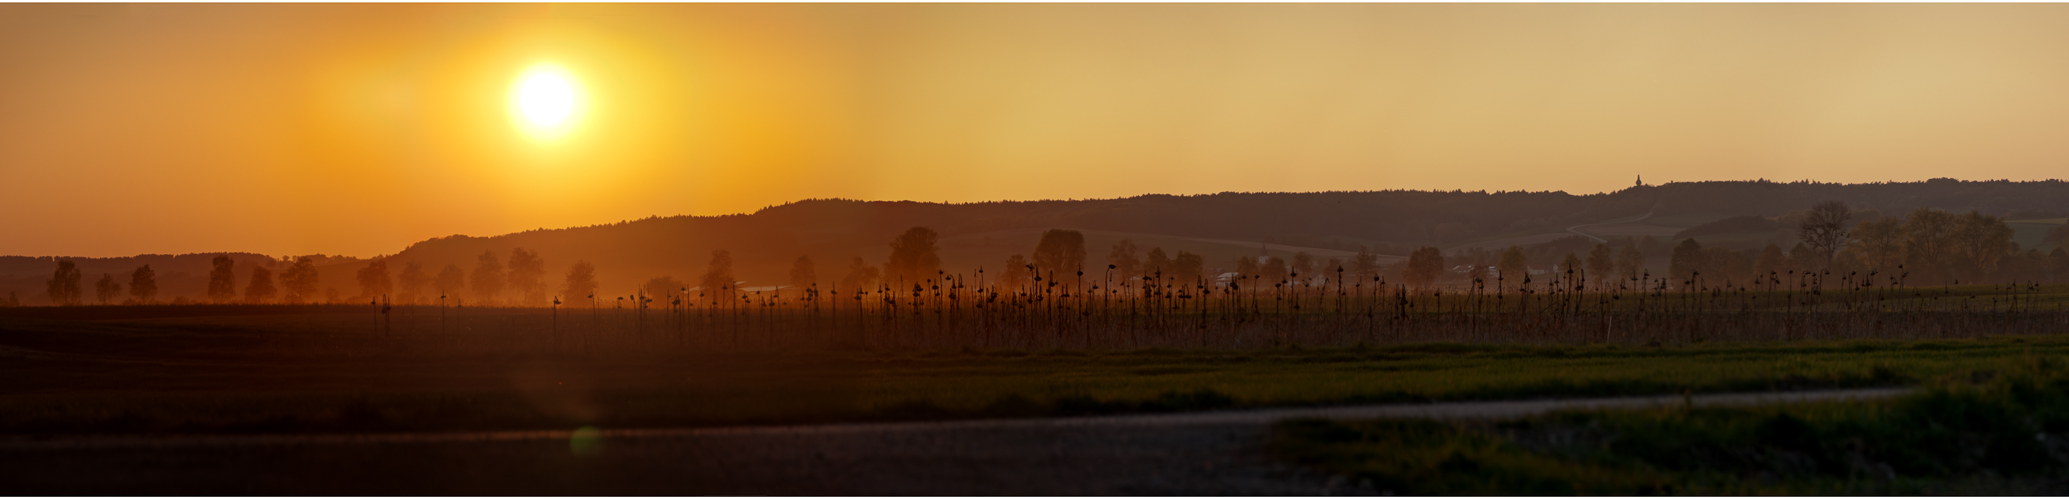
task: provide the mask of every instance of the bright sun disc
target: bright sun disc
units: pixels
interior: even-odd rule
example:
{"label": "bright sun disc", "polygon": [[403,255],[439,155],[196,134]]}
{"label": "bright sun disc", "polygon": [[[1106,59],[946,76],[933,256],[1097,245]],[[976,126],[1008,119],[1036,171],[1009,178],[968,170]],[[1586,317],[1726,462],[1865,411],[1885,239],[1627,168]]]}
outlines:
{"label": "bright sun disc", "polygon": [[523,128],[535,135],[542,136],[552,136],[564,131],[573,120],[577,105],[577,91],[570,78],[557,68],[541,66],[526,70],[517,80],[512,95],[513,114]]}

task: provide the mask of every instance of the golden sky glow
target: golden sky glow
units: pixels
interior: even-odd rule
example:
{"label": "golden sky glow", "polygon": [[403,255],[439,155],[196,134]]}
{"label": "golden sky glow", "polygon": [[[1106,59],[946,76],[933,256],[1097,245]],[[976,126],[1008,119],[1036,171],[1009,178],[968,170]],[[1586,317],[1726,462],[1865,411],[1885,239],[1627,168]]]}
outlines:
{"label": "golden sky glow", "polygon": [[1605,191],[1647,181],[1772,178],[1855,182],[1939,177],[2036,179],[2060,176],[2069,147],[2069,5],[1329,5],[0,5],[0,210],[0,254],[111,256],[146,252],[389,253],[427,237],[604,223],[655,215],[736,213],[812,196],[940,201],[1112,197],[1149,193],[1410,189]]}

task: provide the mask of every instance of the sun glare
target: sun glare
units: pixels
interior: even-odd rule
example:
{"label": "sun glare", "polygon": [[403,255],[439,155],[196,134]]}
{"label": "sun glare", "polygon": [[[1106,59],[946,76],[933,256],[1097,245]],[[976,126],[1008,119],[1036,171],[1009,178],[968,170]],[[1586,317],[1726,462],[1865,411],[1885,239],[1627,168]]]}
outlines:
{"label": "sun glare", "polygon": [[558,137],[566,132],[576,120],[579,109],[579,92],[571,77],[562,69],[548,65],[539,65],[526,70],[517,78],[511,93],[511,116],[521,130],[534,137],[543,139]]}

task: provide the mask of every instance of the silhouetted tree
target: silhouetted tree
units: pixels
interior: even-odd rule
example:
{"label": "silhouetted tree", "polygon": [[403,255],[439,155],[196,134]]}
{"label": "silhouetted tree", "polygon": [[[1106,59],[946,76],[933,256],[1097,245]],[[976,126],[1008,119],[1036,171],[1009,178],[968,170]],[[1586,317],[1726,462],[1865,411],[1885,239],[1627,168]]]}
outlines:
{"label": "silhouetted tree", "polygon": [[1083,235],[1079,231],[1063,229],[1050,229],[1043,234],[1033,255],[1034,264],[1044,273],[1053,272],[1057,276],[1071,275],[1082,270],[1086,254]]}
{"label": "silhouetted tree", "polygon": [[1754,275],[1765,277],[1787,273],[1789,264],[1782,251],[1778,245],[1770,243],[1763,248],[1753,264],[1752,270]]}
{"label": "silhouetted tree", "polygon": [[1137,255],[1140,251],[1136,244],[1130,239],[1122,239],[1114,244],[1108,255],[1108,263],[1113,266],[1113,278],[1117,281],[1122,282],[1141,274],[1142,263]]}
{"label": "silhouetted tree", "polygon": [[7,296],[3,299],[0,299],[0,307],[18,307],[22,306],[18,297],[14,291],[9,291]]}
{"label": "silhouetted tree", "polygon": [[1564,274],[1572,274],[1576,280],[1586,263],[1574,253],[1570,252],[1562,259],[1557,272]]}
{"label": "silhouetted tree", "polygon": [[471,289],[482,305],[493,305],[508,281],[501,260],[490,250],[477,258],[477,266],[470,275]]}
{"label": "silhouetted tree", "polygon": [[1521,289],[1529,275],[1530,261],[1526,252],[1518,246],[1510,246],[1502,252],[1496,267],[1499,273],[1499,284],[1510,289]]}
{"label": "silhouetted tree", "polygon": [[664,275],[650,279],[640,287],[641,291],[645,292],[647,296],[657,300],[681,292],[686,285],[681,281],[671,276]]}
{"label": "silhouetted tree", "polygon": [[283,272],[280,280],[284,295],[284,300],[289,303],[300,303],[303,299],[314,300],[319,284],[319,276],[312,258],[308,256],[302,256],[296,258],[290,266]]}
{"label": "silhouetted tree", "polygon": [[1424,246],[1411,253],[1403,270],[1403,278],[1410,287],[1419,290],[1426,290],[1432,286],[1445,269],[1442,251],[1434,247]]}
{"label": "silhouetted tree", "polygon": [[1870,268],[1885,271],[1893,270],[1897,265],[1903,262],[1904,246],[1903,220],[1893,217],[1879,217],[1859,224],[1851,230],[1849,247],[1859,249],[1865,264]]}
{"label": "silhouetted tree", "polygon": [[1999,217],[1986,215],[1974,210],[1958,218],[1952,236],[1951,254],[1953,262],[1969,280],[1984,280],[1997,271],[2002,260],[2013,252],[2016,245],[2012,240],[2014,230]]}
{"label": "silhouetted tree", "polygon": [[1154,275],[1170,275],[1174,264],[1166,252],[1159,247],[1155,247],[1149,251],[1141,271],[1141,276],[1146,277]]}
{"label": "silhouetted tree", "polygon": [[2069,223],[2056,226],[2045,233],[2041,241],[2041,249],[2048,249],[2069,247]]}
{"label": "silhouetted tree", "polygon": [[[1240,255],[1235,258],[1234,263],[1235,272],[1244,279],[1254,278],[1259,275],[1259,265],[1256,256]],[[1160,248],[1152,250],[1150,264],[1144,268],[1147,271],[1156,268],[1156,261],[1161,253]],[[1168,261],[1162,265],[1169,266]]]}
{"label": "silhouetted tree", "polygon": [[1289,278],[1288,270],[1288,265],[1284,258],[1274,256],[1270,256],[1259,266],[1258,273],[1264,277],[1265,284],[1283,283],[1287,282]]}
{"label": "silhouetted tree", "polygon": [[54,305],[74,305],[78,303],[82,294],[81,283],[82,273],[71,260],[59,260],[53,278],[47,281],[47,294]]}
{"label": "silhouetted tree", "polygon": [[1703,251],[1703,247],[1693,238],[1687,238],[1678,244],[1670,255],[1669,273],[1674,282],[1669,283],[1678,289],[1683,284],[1679,282],[1690,279],[1705,266],[1707,254]]}
{"label": "silhouetted tree", "polygon": [[1290,271],[1300,279],[1312,279],[1314,277],[1315,264],[1314,257],[1310,254],[1304,251],[1300,251],[1295,254],[1292,259],[1290,265]]}
{"label": "silhouetted tree", "polygon": [[392,286],[388,265],[384,259],[377,259],[370,262],[357,272],[357,281],[362,291],[361,298],[373,299],[390,294]]}
{"label": "silhouetted tree", "polygon": [[206,294],[210,300],[220,303],[226,303],[236,299],[236,286],[234,274],[234,260],[227,255],[218,255],[212,259],[212,269],[209,275],[209,282]]}
{"label": "silhouetted tree", "polygon": [[1702,283],[1703,287],[1737,286],[1749,283],[1752,272],[1752,261],[1746,258],[1743,252],[1726,248],[1707,248],[1705,252]]}
{"label": "silhouetted tree", "polygon": [[1946,282],[1947,270],[1954,243],[1953,239],[1956,226],[1956,217],[1946,212],[1928,208],[1920,208],[1908,215],[1902,228],[1905,266],[1912,275],[1912,284]]}
{"label": "silhouetted tree", "polygon": [[1847,240],[1847,229],[1851,214],[1849,209],[1843,201],[1826,201],[1815,204],[1800,223],[1798,228],[1799,238],[1817,259],[1818,269],[1829,265],[1834,254]]}
{"label": "silhouetted tree", "polygon": [[737,290],[733,287],[737,280],[733,273],[733,261],[728,250],[715,250],[707,266],[707,270],[700,279],[700,286],[707,302],[723,303],[734,298],[734,294]]}
{"label": "silhouetted tree", "polygon": [[133,272],[131,282],[129,286],[130,293],[138,304],[147,304],[152,302],[158,292],[158,286],[155,280],[155,272],[147,265],[143,265]]}
{"label": "silhouetted tree", "polygon": [[404,303],[416,303],[420,297],[422,290],[430,283],[430,278],[424,271],[421,265],[416,262],[407,262],[399,275],[400,293],[397,301]]}
{"label": "silhouetted tree", "polygon": [[1172,259],[1171,268],[1166,275],[1172,278],[1181,286],[1191,286],[1201,278],[1204,271],[1204,259],[1199,255],[1180,250],[1176,257]]}
{"label": "silhouetted tree", "polygon": [[1598,243],[1590,251],[1586,266],[1591,283],[1598,288],[1603,288],[1613,284],[1616,274],[1615,270],[1616,264],[1614,252],[1606,243]]}
{"label": "silhouetted tree", "polygon": [[912,227],[894,239],[890,244],[892,251],[884,269],[888,280],[900,280],[908,284],[915,284],[927,279],[934,278],[941,265],[941,261],[937,253],[936,244],[938,237],[934,230],[924,227]]}
{"label": "silhouetted tree", "polygon": [[508,274],[508,285],[516,290],[519,296],[512,299],[518,304],[536,306],[545,305],[547,301],[543,279],[545,274],[545,263],[538,253],[521,248],[513,248],[509,257]]}
{"label": "silhouetted tree", "polygon": [[869,264],[862,258],[856,256],[850,264],[847,275],[840,282],[839,287],[846,290],[852,296],[857,292],[862,291],[874,285],[880,277],[879,269]]}
{"label": "silhouetted tree", "polygon": [[575,306],[594,306],[595,304],[590,297],[600,288],[595,278],[595,267],[587,261],[579,261],[571,266],[564,279],[564,283],[561,291],[563,302]]}
{"label": "silhouetted tree", "polygon": [[1380,266],[1378,262],[1378,255],[1361,245],[1351,264],[1351,274],[1361,283],[1366,283],[1374,280],[1380,273]]}
{"label": "silhouetted tree", "polygon": [[1620,279],[1631,279],[1639,277],[1645,266],[1643,251],[1635,245],[1625,244],[1618,251],[1616,263],[1616,277]]}
{"label": "silhouetted tree", "polygon": [[113,278],[112,275],[104,273],[102,278],[97,281],[95,285],[95,294],[97,299],[100,304],[105,305],[110,303],[122,293],[122,285]]}
{"label": "silhouetted tree", "polygon": [[245,301],[252,303],[262,303],[272,299],[277,293],[273,280],[271,270],[262,266],[254,266],[245,290]]}
{"label": "silhouetted tree", "polygon": [[807,256],[800,256],[793,264],[790,274],[790,285],[802,291],[816,282],[816,271],[814,262]]}
{"label": "silhouetted tree", "polygon": [[447,264],[433,279],[433,288],[442,296],[448,296],[457,297],[458,293],[464,289],[467,278],[465,271],[455,264]]}

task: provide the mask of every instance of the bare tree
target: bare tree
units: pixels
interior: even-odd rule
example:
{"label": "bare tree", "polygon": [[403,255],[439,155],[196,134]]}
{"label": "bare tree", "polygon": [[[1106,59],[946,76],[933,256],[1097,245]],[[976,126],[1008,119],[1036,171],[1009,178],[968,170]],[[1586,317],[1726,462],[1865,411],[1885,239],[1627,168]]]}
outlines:
{"label": "bare tree", "polygon": [[252,303],[262,303],[271,299],[276,295],[277,291],[273,281],[271,270],[263,266],[255,266],[252,271],[245,292],[245,301]]}
{"label": "bare tree", "polygon": [[1177,255],[1172,261],[1171,269],[1166,274],[1181,286],[1192,285],[1201,278],[1204,271],[1204,258],[1200,255],[1180,250]]}
{"label": "bare tree", "polygon": [[305,299],[313,300],[319,284],[319,276],[312,257],[307,256],[296,257],[291,266],[283,272],[280,280],[285,295],[284,300],[290,303],[299,303]]}
{"label": "bare tree", "polygon": [[71,260],[58,260],[55,274],[47,283],[47,293],[53,305],[73,305],[78,303],[82,294],[81,283],[82,273]]}
{"label": "bare tree", "polygon": [[680,292],[686,285],[681,281],[671,276],[664,275],[650,279],[639,288],[650,297],[666,297]]}
{"label": "bare tree", "polygon": [[147,304],[152,302],[159,290],[155,278],[155,271],[145,264],[132,273],[132,279],[129,287],[131,296],[140,304]]}
{"label": "bare tree", "polygon": [[232,301],[236,298],[236,284],[234,274],[234,260],[227,255],[218,255],[212,259],[212,269],[209,275],[209,282],[206,294],[210,300],[220,303],[226,303]]}
{"label": "bare tree", "polygon": [[95,285],[95,296],[100,304],[105,305],[110,303],[122,293],[122,285],[113,278],[112,275],[104,273],[102,278],[97,281]]}
{"label": "bare tree", "polygon": [[547,300],[543,279],[545,275],[545,263],[538,253],[521,248],[513,248],[509,257],[508,272],[508,285],[517,291],[518,296],[513,299],[518,304],[537,306],[545,304]]}
{"label": "bare tree", "polygon": [[1799,238],[1812,253],[1818,257],[1819,269],[1829,265],[1834,254],[1847,239],[1847,232],[1850,210],[1843,201],[1824,201],[1814,205],[1799,225]]}
{"label": "bare tree", "polygon": [[1360,282],[1372,281],[1380,274],[1380,266],[1378,262],[1378,255],[1361,245],[1359,251],[1353,259],[1351,271]]}
{"label": "bare tree", "polygon": [[375,259],[357,272],[357,280],[362,292],[360,296],[367,299],[376,299],[382,296],[390,294],[392,286],[388,265],[384,259]]}
{"label": "bare tree", "polygon": [[1950,263],[1956,225],[1956,217],[1946,212],[1928,208],[1919,208],[1908,215],[1902,227],[1903,239],[1904,264],[1908,272],[1913,274],[1914,282],[1922,281],[1929,283],[1944,281]]}
{"label": "bare tree", "polygon": [[938,237],[934,230],[924,227],[912,227],[894,239],[890,244],[892,252],[884,268],[887,279],[900,279],[908,283],[915,283],[935,277],[941,266],[941,260],[937,253],[936,244]]}
{"label": "bare tree", "polygon": [[1982,280],[1995,272],[2004,258],[2013,252],[2016,245],[2012,240],[2014,231],[2002,218],[1972,211],[1958,218],[1954,231],[1952,250],[1955,262],[1969,279]]}
{"label": "bare tree", "polygon": [[1674,280],[1681,281],[1690,279],[1705,266],[1707,254],[1703,251],[1703,247],[1693,238],[1684,239],[1674,249],[1670,256],[1669,272]]}
{"label": "bare tree", "polygon": [[1161,247],[1155,247],[1150,250],[1141,270],[1141,277],[1148,277],[1154,275],[1167,275],[1171,273],[1174,266],[1174,262]]}
{"label": "bare tree", "polygon": [[493,305],[504,288],[507,282],[505,272],[501,261],[491,250],[484,253],[477,258],[477,266],[470,276],[471,289],[482,305]]}
{"label": "bare tree", "polygon": [[1616,263],[1616,277],[1620,279],[1634,279],[1639,277],[1645,266],[1645,257],[1643,251],[1634,244],[1625,244],[1618,252]]}
{"label": "bare tree", "polygon": [[1315,265],[1314,257],[1305,251],[1301,251],[1296,253],[1291,260],[1290,269],[1293,275],[1303,279],[1312,278]]}
{"label": "bare tree", "polygon": [[593,265],[585,261],[577,261],[570,269],[565,278],[562,290],[563,302],[575,305],[594,305],[592,297],[599,287],[594,275],[595,269]]}

